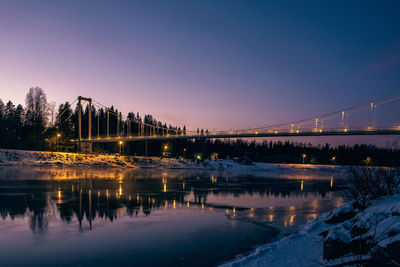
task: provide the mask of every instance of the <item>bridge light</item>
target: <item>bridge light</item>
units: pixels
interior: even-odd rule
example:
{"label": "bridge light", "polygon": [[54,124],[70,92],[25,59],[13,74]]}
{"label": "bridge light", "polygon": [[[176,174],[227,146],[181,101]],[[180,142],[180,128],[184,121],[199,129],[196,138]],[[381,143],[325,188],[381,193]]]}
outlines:
{"label": "bridge light", "polygon": [[119,141],[119,153],[121,156],[121,152],[123,141]]}
{"label": "bridge light", "polygon": [[58,153],[58,138],[62,135],[59,133],[57,133],[56,138],[56,150]]}
{"label": "bridge light", "polygon": [[275,130],[274,133],[277,134],[279,132]]}
{"label": "bridge light", "polygon": [[258,135],[258,131],[256,131],[255,134]]}
{"label": "bridge light", "polygon": [[345,127],[344,132],[347,132],[349,130],[346,128]]}
{"label": "bridge light", "polygon": [[301,131],[297,130],[296,133],[299,133]]}

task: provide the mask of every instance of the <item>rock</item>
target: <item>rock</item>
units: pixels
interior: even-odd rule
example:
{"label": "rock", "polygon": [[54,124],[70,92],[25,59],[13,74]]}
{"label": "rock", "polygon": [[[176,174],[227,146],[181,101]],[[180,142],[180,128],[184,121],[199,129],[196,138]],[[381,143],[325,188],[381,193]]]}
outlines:
{"label": "rock", "polygon": [[336,223],[340,223],[352,218],[357,214],[357,210],[353,207],[353,203],[349,202],[350,203],[346,203],[339,207],[335,209],[330,213],[325,221],[325,223],[332,224]]}
{"label": "rock", "polygon": [[355,224],[352,229],[352,235],[353,237],[362,235],[366,233],[370,230],[368,227],[364,227],[360,226],[357,224]]}
{"label": "rock", "polygon": [[338,258],[350,253],[354,255],[365,255],[377,244],[373,242],[371,237],[360,238],[356,239],[352,239],[343,238],[343,234],[341,235],[337,235],[334,237],[331,235],[324,241],[323,256],[326,260],[330,260]]}
{"label": "rock", "polygon": [[351,252],[351,240],[352,238],[348,230],[345,226],[341,224],[329,230],[323,245],[323,257],[327,260],[331,260],[342,256]]}
{"label": "rock", "polygon": [[323,250],[323,255],[324,259],[329,260],[330,260],[341,257],[342,256],[349,253],[351,250],[349,244],[340,239],[337,239],[329,238],[324,241]]}
{"label": "rock", "polygon": [[329,230],[325,230],[327,231],[324,231],[318,234],[321,236],[325,238],[326,238],[329,232]]}
{"label": "rock", "polygon": [[[398,266],[398,263],[400,263],[400,241],[396,241],[387,245],[384,247],[377,245],[372,251],[372,259],[368,264],[368,266]],[[394,263],[396,261],[397,265]]]}

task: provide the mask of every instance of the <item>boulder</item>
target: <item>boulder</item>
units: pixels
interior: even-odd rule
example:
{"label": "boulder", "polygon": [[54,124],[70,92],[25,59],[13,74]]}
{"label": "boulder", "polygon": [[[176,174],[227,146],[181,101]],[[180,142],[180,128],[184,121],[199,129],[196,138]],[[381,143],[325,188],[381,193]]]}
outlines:
{"label": "boulder", "polygon": [[325,223],[332,224],[336,223],[340,223],[352,218],[357,214],[357,210],[353,207],[353,203],[352,202],[348,202],[337,208],[332,211],[327,217],[325,221]]}
{"label": "boulder", "polygon": [[372,251],[372,259],[368,264],[368,266],[398,266],[400,263],[400,241],[396,241],[389,244],[385,246],[376,246]]}
{"label": "boulder", "polygon": [[330,230],[326,236],[323,246],[323,257],[327,260],[331,260],[342,256],[351,252],[351,240],[352,238],[347,228],[343,225],[338,225]]}

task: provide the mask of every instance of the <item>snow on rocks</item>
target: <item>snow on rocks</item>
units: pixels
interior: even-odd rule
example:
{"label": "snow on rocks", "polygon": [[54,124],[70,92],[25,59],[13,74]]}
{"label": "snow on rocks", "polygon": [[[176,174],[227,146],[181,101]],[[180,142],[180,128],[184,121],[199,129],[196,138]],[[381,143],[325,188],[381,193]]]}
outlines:
{"label": "snow on rocks", "polygon": [[297,234],[286,237],[275,243],[263,245],[247,256],[235,259],[222,265],[224,266],[344,266],[361,264],[370,266],[399,265],[400,261],[400,194],[388,196],[374,202],[362,211],[355,208],[354,202],[348,202],[332,211],[321,215],[314,220],[301,227]]}
{"label": "snow on rocks", "polygon": [[357,209],[354,208],[354,202],[346,202],[341,206],[337,208],[336,208],[331,212],[330,212],[325,221],[327,223],[336,223],[343,222],[349,219],[354,217],[356,215]]}

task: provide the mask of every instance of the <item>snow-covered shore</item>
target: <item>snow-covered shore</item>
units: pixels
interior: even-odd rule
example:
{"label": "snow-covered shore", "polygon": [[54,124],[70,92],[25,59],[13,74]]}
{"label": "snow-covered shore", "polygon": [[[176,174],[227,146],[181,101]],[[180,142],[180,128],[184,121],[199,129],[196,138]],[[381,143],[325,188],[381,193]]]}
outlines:
{"label": "snow-covered shore", "polygon": [[330,212],[325,213],[301,227],[298,233],[284,238],[274,243],[267,244],[256,248],[254,252],[249,255],[237,258],[220,266],[232,266],[346,266],[361,262],[371,266],[380,266],[387,263],[387,258],[392,259],[393,266],[398,266],[400,258],[400,194],[392,196],[388,196],[376,201],[363,211],[358,210],[353,206],[354,202],[348,202]]}
{"label": "snow-covered shore", "polygon": [[222,170],[223,171],[227,170],[237,172],[277,172],[281,173],[287,171],[288,173],[292,171],[299,170],[310,173],[314,171],[332,173],[336,173],[344,171],[343,167],[330,165],[288,164],[282,164],[258,163],[247,165],[231,160],[206,160],[199,162],[172,158],[152,157],[145,157],[123,156],[117,154],[113,155],[97,154],[85,154],[57,152],[31,151],[0,149],[0,166],[60,166],[67,167],[90,166],[137,168],[157,168],[180,169]]}

